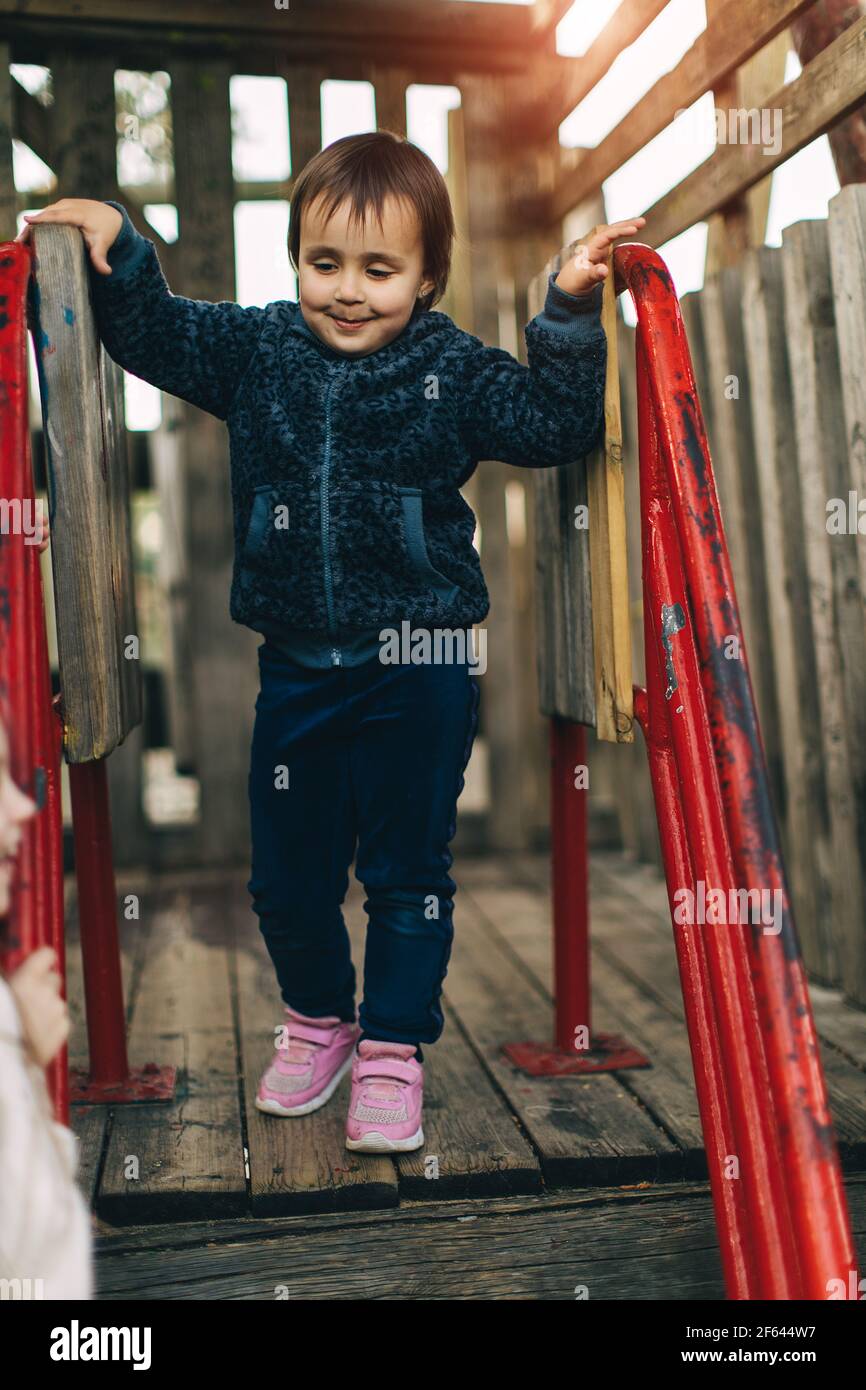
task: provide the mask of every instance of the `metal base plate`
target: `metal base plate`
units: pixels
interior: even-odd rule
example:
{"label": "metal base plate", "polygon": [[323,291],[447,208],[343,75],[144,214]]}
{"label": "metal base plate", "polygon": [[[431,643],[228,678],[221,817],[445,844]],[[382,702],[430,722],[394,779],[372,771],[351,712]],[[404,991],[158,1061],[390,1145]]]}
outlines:
{"label": "metal base plate", "polygon": [[88,1072],[77,1069],[70,1070],[70,1104],[111,1104],[169,1102],[175,1098],[177,1071],[176,1066],[160,1066],[155,1063],[148,1063],[143,1068],[132,1069],[124,1080],[117,1082],[92,1082]]}
{"label": "metal base plate", "polygon": [[514,1066],[531,1076],[556,1076],[651,1067],[651,1061],[620,1035],[599,1033],[591,1035],[591,1048],[580,1051],[563,1051],[549,1043],[521,1042],[505,1044],[501,1050]]}

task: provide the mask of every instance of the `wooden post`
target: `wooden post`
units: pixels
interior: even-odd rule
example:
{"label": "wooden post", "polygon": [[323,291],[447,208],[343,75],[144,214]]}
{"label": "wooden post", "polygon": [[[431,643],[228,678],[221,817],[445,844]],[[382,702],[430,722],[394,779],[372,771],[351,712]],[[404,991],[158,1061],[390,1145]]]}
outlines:
{"label": "wooden post", "polygon": [[36,340],[53,522],[52,554],[67,762],[78,763],[106,757],[141,718],[141,674],[135,611],[129,511],[129,483],[123,424],[122,374],[102,350],[91,311],[86,251],[80,230],[66,226],[35,226],[32,233],[39,300]]}
{"label": "wooden post", "polygon": [[602,325],[607,339],[604,445],[588,457],[587,469],[596,719],[595,723],[597,739],[609,742],[633,742],[633,708],[631,646],[626,543],[617,339],[617,300],[612,250],[607,257],[608,272],[603,289]]}
{"label": "wooden post", "polygon": [[[195,715],[196,771],[201,787],[200,818],[195,837],[195,852],[201,864],[245,863],[249,852],[249,807],[238,789],[246,785],[257,682],[255,634],[232,622],[228,609],[234,547],[227,430],[223,422],[186,404],[183,435],[188,550],[194,558],[190,571],[190,656]],[[174,63],[172,70],[176,181],[180,229],[178,257],[180,283],[174,291],[190,297],[215,301],[235,298],[232,170],[228,61],[206,64],[187,57]]]}
{"label": "wooden post", "polygon": [[9,70],[10,52],[9,43],[0,43],[0,241],[14,240],[17,230],[17,202],[13,171],[12,148],[12,89],[13,79]]}

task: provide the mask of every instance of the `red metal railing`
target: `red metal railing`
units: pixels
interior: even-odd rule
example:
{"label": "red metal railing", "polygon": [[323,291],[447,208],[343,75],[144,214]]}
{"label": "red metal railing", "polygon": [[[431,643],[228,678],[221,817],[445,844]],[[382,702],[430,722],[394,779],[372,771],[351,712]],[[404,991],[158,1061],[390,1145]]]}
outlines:
{"label": "red metal railing", "polygon": [[[810,1001],[784,871],[736,598],[704,425],[677,297],[665,262],[647,246],[629,243],[614,250],[614,268],[635,302],[646,677],[647,690],[635,689],[635,711],[646,739],[727,1293],[734,1299],[821,1299],[859,1296],[856,1259]],[[730,924],[698,921],[694,906],[702,886],[720,891]],[[743,912],[741,892],[753,892],[761,909],[773,903],[772,921]]]}
{"label": "red metal railing", "polygon": [[[0,243],[0,294],[4,311],[0,318],[0,497],[5,501],[10,524],[0,540],[0,709],[9,737],[11,770],[15,782],[37,802],[38,811],[25,826],[17,862],[9,920],[10,936],[1,957],[8,972],[40,946],[54,946],[66,994],[61,783],[63,743],[62,700],[52,692],[41,575],[37,547],[27,542],[18,509],[33,505],[33,478],[30,458],[27,359],[27,295],[35,255],[30,243]],[[47,1078],[57,1118],[68,1125],[70,1101],[126,1103],[172,1099],[176,1068],[149,1063],[135,1069],[128,1065],[106,763],[101,759],[68,765],[89,1050],[89,1069],[73,1074],[71,1089],[65,1046],[49,1066]],[[54,511],[53,480],[49,477],[49,493]],[[52,351],[51,344],[40,343],[40,352]]]}
{"label": "red metal railing", "polygon": [[[11,775],[19,787],[35,800],[38,811],[24,827],[13,884],[8,937],[3,953],[4,970],[11,971],[36,949],[49,944],[57,953],[59,970],[65,983],[65,951],[63,927],[63,866],[60,767],[62,732],[58,699],[53,701],[38,548],[25,537],[33,525],[34,488],[29,444],[26,303],[32,256],[27,246],[0,246],[0,384],[0,491],[9,521],[0,537],[0,711],[9,738]],[[47,1077],[57,1120],[68,1123],[68,1089],[65,1047],[49,1066]]]}

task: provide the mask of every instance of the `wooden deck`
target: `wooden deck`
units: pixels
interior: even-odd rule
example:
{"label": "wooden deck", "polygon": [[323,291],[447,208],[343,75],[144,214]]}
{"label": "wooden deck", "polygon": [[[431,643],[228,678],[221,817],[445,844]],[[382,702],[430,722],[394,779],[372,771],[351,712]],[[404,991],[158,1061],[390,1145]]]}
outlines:
{"label": "wooden deck", "polygon": [[[530,1079],[517,1072],[499,1051],[507,1041],[551,1036],[549,870],[546,856],[456,857],[455,940],[445,988],[446,1030],[427,1050],[423,1151],[394,1158],[349,1153],[343,1145],[348,1077],[323,1111],[292,1121],[263,1116],[250,1102],[282,1014],[274,977],[240,874],[121,878],[117,892],[138,894],[141,920],[121,923],[131,1063],[175,1063],[181,1071],[174,1104],[73,1108],[73,1123],[82,1144],[82,1178],[96,1214],[99,1298],[272,1299],[278,1286],[302,1298],[573,1299],[578,1285],[601,1299],[720,1299],[724,1294],[664,882],[654,869],[607,850],[591,855],[594,1029],[623,1033],[652,1059],[652,1068],[580,1078]],[[864,1265],[866,1254],[866,1013],[845,1007],[833,990],[812,990],[852,1217]],[[78,949],[70,940],[71,1062],[86,1066]],[[359,963],[364,935],[363,890],[353,878],[344,910]]]}

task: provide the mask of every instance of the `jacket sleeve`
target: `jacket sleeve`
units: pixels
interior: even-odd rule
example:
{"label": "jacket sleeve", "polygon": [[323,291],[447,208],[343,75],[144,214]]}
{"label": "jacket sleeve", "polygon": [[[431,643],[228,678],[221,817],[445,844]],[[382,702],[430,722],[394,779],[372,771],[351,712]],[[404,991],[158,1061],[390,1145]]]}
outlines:
{"label": "jacket sleeve", "polygon": [[234,395],[250,361],[264,323],[265,310],[260,307],[243,307],[232,301],[207,302],[174,295],[168,287],[153,242],[138,233],[121,203],[105,200],[122,214],[123,226],[106,256],[113,274],[101,275],[88,259],[93,304],[99,335],[110,357],[131,374],[224,420],[228,415]]}
{"label": "jacket sleeve", "polygon": [[458,405],[461,433],[470,450],[473,464],[484,459],[496,459],[522,468],[554,467],[586,456],[602,439],[607,342],[601,323],[602,283],[584,295],[574,296],[556,286],[554,273],[549,274],[545,307],[525,327],[528,365],[521,364],[505,349],[486,346],[481,340],[466,333],[469,345],[464,359]]}

